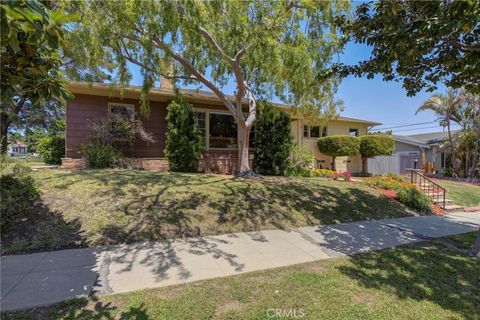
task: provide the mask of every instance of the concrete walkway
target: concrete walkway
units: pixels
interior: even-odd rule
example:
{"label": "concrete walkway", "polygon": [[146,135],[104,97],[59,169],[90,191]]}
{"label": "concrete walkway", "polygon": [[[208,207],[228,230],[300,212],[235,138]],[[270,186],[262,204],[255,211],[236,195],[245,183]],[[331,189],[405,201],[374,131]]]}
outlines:
{"label": "concrete walkway", "polygon": [[411,217],[302,228],[287,231],[279,230],[231,234],[216,236],[103,247],[55,251],[16,256],[2,256],[1,261],[1,311],[24,309],[45,305],[80,296],[125,292],[145,288],[165,286],[271,268],[383,249],[436,237],[458,234],[477,230],[480,225],[480,212],[468,213],[457,213],[446,216]]}

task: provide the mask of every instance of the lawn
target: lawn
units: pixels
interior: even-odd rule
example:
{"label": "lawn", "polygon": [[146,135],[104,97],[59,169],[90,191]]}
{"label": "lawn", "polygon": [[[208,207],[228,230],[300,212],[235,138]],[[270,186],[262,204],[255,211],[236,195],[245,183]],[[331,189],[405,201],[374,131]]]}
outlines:
{"label": "lawn", "polygon": [[480,186],[466,183],[456,182],[445,180],[437,179],[435,181],[444,187],[448,189],[447,194],[447,198],[455,201],[456,204],[461,205],[467,207],[480,206]]}
{"label": "lawn", "polygon": [[136,242],[140,241],[278,228],[283,229],[307,225],[328,224],[367,219],[374,219],[407,216],[416,214],[404,206],[387,198],[379,191],[358,183],[328,180],[324,178],[270,178],[260,181],[256,180],[238,181],[229,176],[198,174],[156,173],[136,170],[72,170],[48,169],[32,173],[42,192],[42,197],[37,206],[24,220],[16,223],[14,227],[2,230],[2,253],[6,254],[72,247]]}
{"label": "lawn", "polygon": [[[10,315],[6,319],[201,319],[269,319],[273,309],[304,315],[305,319],[478,319],[480,315],[480,260],[443,248],[437,240],[352,257],[326,260],[283,268],[249,273],[230,277],[207,280],[185,285],[146,290],[129,293],[75,300],[47,307]],[[455,242],[459,246],[471,246],[477,233],[471,233],[442,240]]]}

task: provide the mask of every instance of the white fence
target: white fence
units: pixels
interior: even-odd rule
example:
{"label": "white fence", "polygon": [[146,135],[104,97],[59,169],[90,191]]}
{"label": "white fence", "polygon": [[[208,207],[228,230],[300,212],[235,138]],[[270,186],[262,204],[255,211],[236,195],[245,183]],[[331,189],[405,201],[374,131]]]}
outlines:
{"label": "white fence", "polygon": [[415,164],[415,159],[418,159],[417,166],[421,166],[421,160],[419,155],[405,154],[394,154],[390,156],[379,156],[372,158],[368,159],[368,172],[374,175],[390,173],[403,174],[405,173],[407,168],[414,168]]}

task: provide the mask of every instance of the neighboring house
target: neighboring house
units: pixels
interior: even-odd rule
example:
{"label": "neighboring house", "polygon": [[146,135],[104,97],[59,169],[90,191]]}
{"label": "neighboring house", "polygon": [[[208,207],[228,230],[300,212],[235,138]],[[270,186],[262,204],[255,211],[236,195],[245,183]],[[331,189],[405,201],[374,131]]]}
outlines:
{"label": "neighboring house", "polygon": [[405,136],[397,135],[392,135],[395,139],[395,149],[392,156],[382,156],[373,158],[368,160],[368,164],[369,172],[373,174],[382,174],[390,172],[401,174],[406,173],[407,169],[415,168],[420,169],[426,174],[432,174],[443,173],[447,165],[447,156],[445,151],[443,145],[448,139],[448,132],[434,132],[430,133],[418,134]]}
{"label": "neighboring house", "polygon": [[8,146],[7,153],[13,156],[18,155],[24,155],[28,153],[28,149],[25,143],[17,141],[15,142],[11,142]]}
{"label": "neighboring house", "polygon": [[[412,155],[416,154],[422,167],[417,167],[428,174],[442,173],[447,165],[446,153],[442,145],[448,140],[448,134],[447,130],[442,132],[436,132],[410,135],[406,136],[394,135],[396,141],[394,154],[408,154]],[[453,135],[456,131],[452,131]]]}
{"label": "neighboring house", "polygon": [[[66,109],[66,156],[63,160],[63,164],[68,167],[77,167],[82,165],[80,149],[81,144],[87,142],[88,137],[92,134],[91,125],[92,121],[108,117],[112,113],[125,114],[138,113],[141,88],[132,86],[124,89],[123,95],[120,94],[120,89],[114,88],[107,84],[71,83],[68,87],[75,97],[68,102]],[[236,146],[237,134],[234,119],[218,98],[212,93],[201,91],[183,89],[182,93],[193,106],[197,114],[207,150],[200,162],[200,171],[225,173],[233,173],[236,169],[238,157]],[[164,156],[164,152],[167,128],[166,117],[167,112],[166,107],[176,97],[170,82],[163,80],[160,88],[151,89],[149,97],[150,101],[150,118],[140,117],[146,130],[151,131],[157,141],[149,145],[140,143],[134,147],[133,156],[140,165],[146,169],[161,170],[168,170],[168,164]],[[301,117],[292,115],[292,133],[295,143],[303,146],[315,154],[318,167],[331,168],[331,158],[319,153],[316,142],[319,137],[330,135],[349,134],[358,136],[367,134],[368,128],[380,124],[375,122],[343,117],[333,119],[316,124],[310,123]],[[337,157],[336,164],[339,171],[361,172],[361,160],[359,156],[353,157]],[[289,112],[291,108],[287,105],[273,104],[283,110]],[[249,110],[248,105],[245,101],[245,111]],[[249,136],[254,137],[254,132]]]}

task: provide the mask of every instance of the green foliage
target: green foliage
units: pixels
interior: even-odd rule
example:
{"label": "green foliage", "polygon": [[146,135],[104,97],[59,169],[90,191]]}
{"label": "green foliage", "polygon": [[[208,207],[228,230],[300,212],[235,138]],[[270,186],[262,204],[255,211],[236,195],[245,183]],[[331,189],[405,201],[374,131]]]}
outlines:
{"label": "green foliage", "polygon": [[[228,79],[234,78],[239,87],[248,79],[248,87],[257,94],[267,96],[273,92],[283,100],[301,102],[305,105],[321,108],[331,108],[337,81],[333,79],[326,81],[317,81],[319,70],[325,68],[341,47],[334,18],[349,9],[349,2],[312,1],[297,4],[287,1],[270,2],[266,1],[216,1],[174,2],[140,1],[136,2],[116,1],[83,1],[77,2],[65,1],[64,4],[76,12],[82,12],[82,22],[74,26],[73,47],[84,53],[84,60],[90,63],[92,69],[103,66],[114,67],[119,71],[116,81],[125,85],[131,77],[126,65],[127,61],[137,64],[142,70],[145,92],[151,89],[155,80],[159,80],[159,76],[173,73],[195,77],[197,81],[210,88],[217,85],[221,88],[226,85]],[[246,93],[243,89],[240,94],[246,99]],[[247,77],[254,71],[255,77]],[[238,61],[240,68],[233,67]]]}
{"label": "green foliage", "polygon": [[369,158],[382,155],[390,155],[393,153],[395,146],[395,141],[393,137],[389,135],[366,135],[360,137],[360,147],[359,151],[363,159],[364,158]]}
{"label": "green foliage", "polygon": [[63,47],[64,25],[77,19],[77,14],[68,15],[57,6],[47,1],[31,1],[22,0],[18,1],[0,1],[1,41],[1,78],[0,95],[1,105],[0,114],[2,119],[1,124],[2,152],[6,152],[7,144],[7,135],[10,124],[21,125],[25,122],[38,121],[44,122],[50,115],[41,104],[54,99],[63,102],[71,96],[66,87],[66,82],[62,75],[60,68],[63,62],[60,52]]}
{"label": "green foliage", "polygon": [[408,186],[410,187],[405,187],[398,190],[397,195],[397,199],[403,204],[416,210],[420,212],[427,213],[432,212],[432,208],[431,203],[427,195],[422,192],[414,186]]}
{"label": "green foliage", "polygon": [[176,99],[170,103],[167,109],[167,135],[165,151],[165,155],[169,163],[169,167],[171,171],[188,172],[196,172],[198,169],[198,164],[199,158],[204,149],[204,143],[194,113],[192,105],[187,102],[185,98],[178,93]]}
{"label": "green foliage", "polygon": [[17,163],[12,165],[12,166],[7,174],[3,174],[5,169],[2,163],[2,173],[0,176],[0,227],[4,228],[21,219],[28,209],[32,207],[39,198],[39,189],[36,183],[31,176],[28,175],[30,168]]}
{"label": "green foliage", "polygon": [[315,159],[314,155],[310,152],[301,146],[294,144],[290,150],[289,163],[285,174],[288,176],[296,176],[309,177],[314,175]]}
{"label": "green foliage", "polygon": [[289,165],[289,157],[292,144],[290,116],[286,113],[268,104],[264,103],[259,106],[257,117],[255,124],[255,135],[254,139],[255,147],[255,169],[258,173],[268,175],[284,175],[286,170]]}
{"label": "green foliage", "polygon": [[84,161],[87,168],[97,169],[108,168],[118,166],[123,158],[122,153],[118,149],[113,146],[109,144],[103,144],[96,142],[91,142],[81,146],[81,150]]}
{"label": "green foliage", "polygon": [[320,138],[317,143],[320,152],[326,155],[335,157],[340,156],[353,156],[359,154],[360,142],[358,138],[353,136],[345,135],[338,135],[334,136],[329,136]]}
{"label": "green foliage", "polygon": [[36,149],[40,154],[44,162],[48,164],[61,164],[61,158],[64,157],[65,151],[65,140],[59,136],[53,135],[48,135],[39,139],[37,144]]}
{"label": "green foliage", "polygon": [[436,83],[444,83],[447,87],[458,88],[463,87],[473,93],[480,93],[480,72],[479,38],[480,28],[479,20],[480,12],[480,2],[475,0],[468,1],[384,1],[370,2],[357,6],[355,19],[344,25],[343,31],[348,34],[357,43],[366,43],[373,47],[370,59],[362,62],[355,66],[342,66],[335,69],[344,75],[351,74],[358,76],[366,75],[372,79],[376,73],[382,74],[384,80],[403,80],[403,85],[410,97],[422,90],[433,91],[437,89]]}

